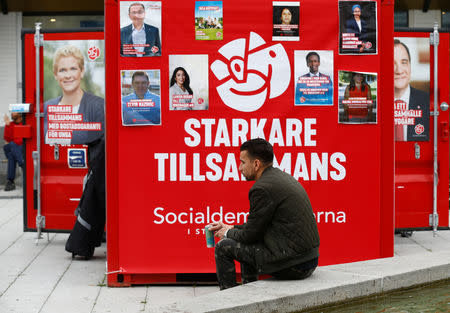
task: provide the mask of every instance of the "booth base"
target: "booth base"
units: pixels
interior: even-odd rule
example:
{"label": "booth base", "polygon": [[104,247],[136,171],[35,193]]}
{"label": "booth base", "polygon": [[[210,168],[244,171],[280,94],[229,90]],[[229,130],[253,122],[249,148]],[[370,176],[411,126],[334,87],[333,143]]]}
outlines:
{"label": "booth base", "polygon": [[[217,280],[216,273],[188,273],[166,274],[134,274],[114,273],[108,274],[108,282],[107,280],[108,287],[129,287],[132,285],[165,284],[188,285],[218,285]],[[271,277],[270,275],[259,275],[258,279],[261,280]],[[241,282],[241,276],[238,272],[236,276],[238,282]]]}
{"label": "booth base", "polygon": [[[187,285],[196,284],[217,284],[217,278],[215,273],[188,273],[166,274],[133,274],[119,273],[116,273],[108,275],[108,287],[129,287],[132,285],[161,284],[189,284]],[[240,274],[239,277],[240,280]]]}

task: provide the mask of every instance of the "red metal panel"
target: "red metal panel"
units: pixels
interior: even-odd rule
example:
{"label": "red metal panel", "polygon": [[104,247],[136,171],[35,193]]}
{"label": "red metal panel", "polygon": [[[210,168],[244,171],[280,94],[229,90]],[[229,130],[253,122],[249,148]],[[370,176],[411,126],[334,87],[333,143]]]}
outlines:
{"label": "red metal panel", "polygon": [[[420,149],[420,159],[415,158],[415,142],[395,142],[395,229],[430,228],[428,215],[433,213],[433,155],[434,117],[430,116],[430,140],[425,142],[418,142]],[[449,113],[439,110],[438,129],[438,175],[439,179],[437,200],[438,204],[439,227],[448,227],[449,169],[448,125]],[[441,33],[438,54],[439,61],[438,74],[438,103],[449,102],[449,33]],[[434,76],[433,72],[434,62],[434,47],[430,47],[430,113],[434,107]],[[429,38],[430,33],[418,32],[399,32],[394,34],[394,37],[405,38]]]}
{"label": "red metal panel", "polygon": [[[393,193],[394,184],[392,180],[387,179],[393,176],[394,168],[394,154],[393,129],[393,107],[382,111],[383,115],[380,120],[381,128],[381,144],[383,152],[380,157],[381,163],[381,189],[380,196],[381,200],[380,219],[380,257],[389,257],[393,256],[394,244],[393,232],[394,224],[394,212],[393,208],[394,202],[394,191]],[[393,44],[392,40],[393,34],[393,27],[388,27],[389,23],[393,24],[394,16],[394,1],[384,0],[381,5],[381,21],[383,21],[383,26],[379,28],[380,36],[380,49],[379,51],[381,60],[389,60],[393,59]],[[392,65],[387,62],[381,62],[381,75],[383,78],[383,86],[383,93],[380,93],[381,103],[390,103],[393,98],[393,84]]]}
{"label": "red metal panel", "polygon": [[[213,249],[206,249],[202,230],[207,222],[189,222],[190,214],[225,211],[235,214],[248,210],[247,192],[252,183],[240,181],[191,181],[169,180],[169,161],[166,161],[165,180],[158,181],[158,166],[155,153],[177,153],[177,164],[181,154],[186,153],[186,175],[193,175],[194,153],[198,153],[204,175],[206,166],[204,160],[210,153],[217,153],[223,158],[222,169],[227,158],[236,159],[238,146],[209,146],[204,143],[204,128],[200,129],[201,145],[189,148],[185,143],[185,124],[188,119],[214,119],[212,140],[214,141],[218,120],[223,119],[231,131],[233,119],[241,119],[250,123],[251,119],[267,119],[266,138],[269,138],[270,127],[278,118],[282,126],[288,118],[316,119],[316,133],[312,138],[318,143],[313,146],[273,146],[279,162],[285,153],[292,153],[292,170],[298,154],[305,153],[307,165],[315,152],[320,157],[340,153],[344,155],[345,178],[341,180],[328,179],[300,179],[310,197],[318,221],[321,238],[321,265],[364,260],[393,255],[393,150],[392,107],[382,104],[392,102],[393,95],[392,84],[392,63],[380,61],[385,58],[392,59],[393,4],[377,2],[379,37],[379,54],[362,56],[338,55],[338,3],[327,1],[301,1],[300,42],[281,42],[293,68],[295,50],[334,50],[334,72],[335,90],[333,106],[293,107],[294,91],[291,85],[280,97],[266,101],[263,107],[257,111],[248,113],[237,112],[225,106],[216,90],[219,83],[209,70],[209,88],[210,106],[208,111],[168,111],[169,54],[207,54],[209,65],[219,57],[218,50],[225,44],[235,39],[248,37],[251,31],[257,33],[269,44],[277,44],[271,41],[272,1],[223,1],[224,39],[220,41],[196,41],[194,34],[194,2],[163,1],[162,6],[162,56],[146,58],[119,57],[119,2],[107,0],[105,10],[107,60],[106,65],[107,170],[108,242],[108,272],[122,271],[123,278],[132,283],[150,282],[152,275],[166,275],[178,273],[215,273]],[[161,70],[161,104],[162,126],[123,127],[121,122],[121,109],[120,70],[144,70],[157,69]],[[348,125],[338,124],[337,86],[338,70],[348,70],[378,73],[379,123],[375,125]],[[117,286],[119,277],[116,272],[108,275],[108,284]],[[345,212],[345,221],[337,222],[337,212]]]}
{"label": "red metal panel", "polygon": [[[68,147],[60,146],[59,160],[54,160],[54,148],[44,143],[43,119],[41,119],[41,201],[42,215],[46,217],[45,231],[68,231],[72,229],[75,221],[74,211],[82,194],[82,184],[83,178],[87,171],[86,169],[68,169],[67,152]],[[36,86],[36,61],[34,41],[34,34],[25,34],[24,39],[25,81],[25,102],[31,103],[30,111],[25,118],[26,127],[36,130],[36,120],[35,116],[36,108],[35,94]],[[26,149],[26,183],[24,197],[26,214],[25,229],[32,230],[36,228],[35,220],[37,212],[33,187],[33,168],[32,151],[36,151],[36,132],[34,131],[25,141]],[[80,40],[103,39],[103,32],[73,32],[71,33],[43,33],[44,40]],[[44,80],[43,65],[43,54],[41,49],[41,75],[40,79],[41,85],[40,99],[41,107],[39,111],[43,112],[43,84]],[[81,148],[81,145],[71,145],[70,148]]]}

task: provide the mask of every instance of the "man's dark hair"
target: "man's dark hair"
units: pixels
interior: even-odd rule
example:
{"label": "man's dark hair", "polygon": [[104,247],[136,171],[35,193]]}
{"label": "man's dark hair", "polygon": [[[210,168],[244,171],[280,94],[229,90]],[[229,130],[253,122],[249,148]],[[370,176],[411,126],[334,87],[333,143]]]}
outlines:
{"label": "man's dark hair", "polygon": [[273,162],[274,155],[273,148],[271,144],[265,140],[261,138],[257,138],[246,141],[242,144],[239,151],[247,151],[250,158],[255,159],[259,159],[263,164],[267,165]]}
{"label": "man's dark hair", "polygon": [[138,5],[142,6],[142,8],[145,12],[145,7],[142,3],[136,2],[134,3],[132,3],[129,7],[128,13],[129,12],[130,14],[130,10],[132,6],[134,6]]}
{"label": "man's dark hair", "polygon": [[318,53],[313,51],[311,52],[309,52],[306,56],[306,61],[307,63],[310,57],[315,55],[316,56],[318,57],[318,61],[320,62],[320,57]]}
{"label": "man's dark hair", "polygon": [[132,82],[134,82],[135,76],[142,76],[146,77],[147,81],[149,81],[149,78],[146,72],[142,71],[137,71],[133,73],[132,78]]}
{"label": "man's dark hair", "polygon": [[397,45],[402,45],[405,49],[407,53],[409,61],[411,62],[411,60],[410,53],[408,48],[404,43],[397,39],[395,39],[394,42],[394,48]]}

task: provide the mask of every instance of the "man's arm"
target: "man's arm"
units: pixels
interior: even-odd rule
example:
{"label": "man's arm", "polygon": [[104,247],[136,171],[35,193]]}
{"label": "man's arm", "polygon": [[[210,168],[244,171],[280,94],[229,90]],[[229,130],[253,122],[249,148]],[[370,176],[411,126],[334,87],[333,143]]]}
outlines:
{"label": "man's arm", "polygon": [[233,228],[227,231],[227,237],[235,240],[239,242],[250,244],[262,240],[265,231],[272,218],[275,208],[275,206],[272,200],[265,190],[261,189],[256,189],[251,191],[249,196],[250,200],[250,211],[247,222],[242,228]]}
{"label": "man's arm", "polygon": [[6,143],[12,142],[14,140],[13,135],[13,126],[11,125],[5,125],[4,132],[4,139]]}

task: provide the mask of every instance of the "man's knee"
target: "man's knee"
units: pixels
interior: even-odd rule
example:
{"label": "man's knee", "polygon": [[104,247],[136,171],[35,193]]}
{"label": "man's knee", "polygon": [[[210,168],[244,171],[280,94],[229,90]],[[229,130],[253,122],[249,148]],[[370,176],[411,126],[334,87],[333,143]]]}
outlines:
{"label": "man's knee", "polygon": [[223,238],[223,239],[219,241],[216,245],[215,250],[215,254],[216,256],[225,255],[229,255],[232,249],[238,244],[235,240],[228,238]]}

